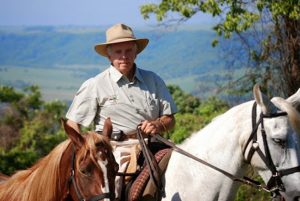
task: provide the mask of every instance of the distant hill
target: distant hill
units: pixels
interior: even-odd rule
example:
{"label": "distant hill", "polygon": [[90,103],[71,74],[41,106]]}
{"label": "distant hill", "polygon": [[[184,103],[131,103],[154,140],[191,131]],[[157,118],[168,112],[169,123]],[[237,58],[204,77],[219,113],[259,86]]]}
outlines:
{"label": "distant hill", "polygon": [[[82,80],[95,75],[100,71],[107,67],[108,62],[106,58],[99,56],[94,50],[94,44],[105,42],[105,29],[102,27],[63,27],[38,27],[0,27],[0,69],[2,72],[13,67],[33,69],[58,70],[71,71],[75,77],[80,77],[79,83],[74,88],[80,85]],[[220,49],[211,47],[212,40],[216,37],[213,31],[199,27],[189,27],[176,30],[168,31],[164,31],[152,28],[144,29],[138,29],[135,33],[136,37],[140,38],[145,37],[150,39],[149,46],[138,56],[137,63],[139,67],[155,71],[165,79],[167,83],[177,84],[183,89],[196,95],[201,96],[206,96],[212,93],[212,90],[206,90],[213,88],[213,83],[215,79],[220,79],[219,73],[221,73],[225,63],[219,58]],[[0,84],[19,85],[23,78],[18,79],[18,84],[14,81],[5,80],[1,78]],[[29,75],[35,70],[31,70]],[[198,88],[202,86],[204,90]],[[35,79],[32,73],[32,79]],[[209,78],[210,82],[206,82]]]}

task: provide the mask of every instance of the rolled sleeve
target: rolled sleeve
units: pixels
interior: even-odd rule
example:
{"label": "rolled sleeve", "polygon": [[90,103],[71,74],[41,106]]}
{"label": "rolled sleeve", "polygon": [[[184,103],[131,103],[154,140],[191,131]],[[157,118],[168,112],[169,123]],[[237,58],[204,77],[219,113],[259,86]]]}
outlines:
{"label": "rolled sleeve", "polygon": [[86,127],[90,125],[93,121],[95,117],[97,110],[97,100],[94,87],[94,79],[90,79],[85,82],[82,85],[76,94],[70,107],[66,115],[66,118]]}

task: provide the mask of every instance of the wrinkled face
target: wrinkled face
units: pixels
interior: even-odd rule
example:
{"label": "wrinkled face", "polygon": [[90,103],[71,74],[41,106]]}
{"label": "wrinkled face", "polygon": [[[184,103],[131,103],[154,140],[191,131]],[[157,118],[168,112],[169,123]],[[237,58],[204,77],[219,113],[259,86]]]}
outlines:
{"label": "wrinkled face", "polygon": [[[114,193],[115,189],[114,182],[116,174],[118,170],[118,165],[115,161],[110,147],[105,146],[103,143],[99,143],[96,147],[97,149],[95,153],[97,153],[92,157],[96,160],[94,162],[91,156],[90,158],[90,153],[87,153],[85,158],[82,158],[79,163],[79,170],[75,175],[77,184],[81,192],[83,197],[88,200],[97,195],[100,195],[104,193]],[[104,200],[109,200],[108,198]]]}
{"label": "wrinkled face", "polygon": [[107,50],[109,59],[115,68],[116,68],[123,74],[128,77],[134,71],[133,66],[137,53],[137,47],[135,42],[129,41],[131,42],[124,42],[110,45]]}

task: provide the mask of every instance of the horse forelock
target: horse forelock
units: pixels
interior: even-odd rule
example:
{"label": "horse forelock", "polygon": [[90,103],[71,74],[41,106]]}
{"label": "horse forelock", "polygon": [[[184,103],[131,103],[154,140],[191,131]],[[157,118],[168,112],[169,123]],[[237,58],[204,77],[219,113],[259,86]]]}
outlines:
{"label": "horse forelock", "polygon": [[68,146],[70,142],[68,139],[54,148],[48,155],[43,158],[30,168],[26,170],[19,171],[13,175],[10,179],[3,183],[0,187],[0,200],[6,199],[9,200],[27,201],[50,200],[56,200],[60,198],[56,197],[59,195],[58,190],[61,190],[62,187],[58,186],[60,178],[59,175],[59,169],[61,159],[64,152]]}
{"label": "horse forelock", "polygon": [[85,139],[84,149],[81,149],[81,150],[76,157],[77,158],[76,163],[77,161],[77,167],[79,167],[79,163],[83,158],[90,157],[90,158],[93,162],[93,163],[99,167],[98,163],[97,162],[97,157],[96,159],[98,149],[97,148],[98,145],[104,146],[109,150],[107,151],[112,151],[112,148],[110,144],[105,138],[105,137],[94,132],[91,132],[91,131],[84,134],[86,141]]}
{"label": "horse forelock", "polygon": [[272,100],[273,104],[281,110],[286,112],[288,113],[288,117],[291,124],[291,125],[295,131],[299,134],[300,134],[300,113],[288,102],[284,99],[279,97],[274,97]]}

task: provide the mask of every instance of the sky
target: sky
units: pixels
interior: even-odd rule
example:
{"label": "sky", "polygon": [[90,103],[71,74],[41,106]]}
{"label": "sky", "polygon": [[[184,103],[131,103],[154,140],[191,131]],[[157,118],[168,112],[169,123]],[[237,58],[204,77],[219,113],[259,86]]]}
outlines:
{"label": "sky", "polygon": [[[140,13],[139,7],[144,4],[156,1],[154,0],[0,0],[0,26],[26,26],[49,25],[72,25],[87,26],[110,25],[117,23],[124,23],[133,26],[146,26],[155,24],[156,22],[154,16],[149,20],[144,20]],[[214,21],[209,15],[203,14],[198,14],[192,18],[185,24],[210,24]]]}

